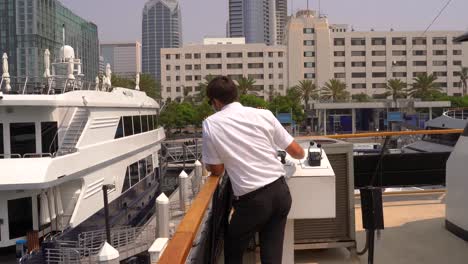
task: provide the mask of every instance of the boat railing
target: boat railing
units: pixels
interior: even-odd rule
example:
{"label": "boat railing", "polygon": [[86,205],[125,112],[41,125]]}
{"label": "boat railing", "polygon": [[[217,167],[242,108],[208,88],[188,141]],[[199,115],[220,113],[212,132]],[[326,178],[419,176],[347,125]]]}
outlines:
{"label": "boat railing", "polygon": [[51,158],[55,157],[55,153],[26,153],[22,155],[21,154],[13,153],[11,154],[0,154],[0,159],[12,159],[31,158]]}
{"label": "boat railing", "polygon": [[455,109],[450,109],[443,113],[445,115],[452,118],[459,119],[468,119],[468,108],[453,108]]}

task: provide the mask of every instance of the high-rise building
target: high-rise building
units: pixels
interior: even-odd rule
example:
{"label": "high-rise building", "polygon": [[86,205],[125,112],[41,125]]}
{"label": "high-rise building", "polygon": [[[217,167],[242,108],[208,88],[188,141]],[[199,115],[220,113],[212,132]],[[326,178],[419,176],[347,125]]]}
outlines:
{"label": "high-rise building", "polygon": [[282,44],[284,35],[284,28],[286,24],[287,14],[287,0],[229,0],[229,20],[227,24],[228,37],[245,37],[247,43],[264,43],[269,45]]}
{"label": "high-rise building", "polygon": [[101,57],[102,55],[104,59],[104,65],[110,64],[113,73],[126,78],[134,78],[137,73],[141,72],[141,44],[138,42],[133,42],[131,43],[102,43],[100,46]]}
{"label": "high-rise building", "polygon": [[386,31],[351,31],[347,25],[330,24],[325,16],[317,16],[314,10],[300,11],[289,19],[286,29],[286,40],[288,63],[288,83],[289,87],[297,85],[299,81],[306,79],[313,80],[319,88],[332,78],[338,79],[346,83],[348,91],[352,94],[364,93],[368,95],[377,97],[384,93],[387,81],[394,78],[400,79],[410,85],[414,82],[414,78],[423,74],[434,74],[437,78],[436,83],[442,91],[450,95],[461,95],[460,78],[460,71],[462,66],[468,66],[468,43],[457,43],[453,41],[454,37],[461,35],[464,31],[415,31],[407,32],[390,29]]}
{"label": "high-rise building", "polygon": [[182,31],[181,12],[179,4],[177,0],[150,0],[144,5],[142,20],[142,69],[143,73],[149,74],[157,80],[160,80],[161,74],[160,63],[161,65],[160,50],[162,48],[176,48],[181,46],[182,42]]}
{"label": "high-rise building", "polygon": [[98,73],[99,61],[99,46],[97,26],[93,23],[85,20],[74,13],[63,5],[60,1],[56,0],[35,1],[21,0],[12,1],[8,0],[0,0],[0,52],[5,52],[9,55],[10,74],[18,76],[27,76],[31,79],[42,76],[44,72],[44,52],[47,48],[51,51],[51,59],[58,58],[58,52],[63,44],[63,26],[65,26],[65,44],[70,45],[74,48],[76,57],[81,59],[83,66],[83,72],[87,80],[93,80]]}

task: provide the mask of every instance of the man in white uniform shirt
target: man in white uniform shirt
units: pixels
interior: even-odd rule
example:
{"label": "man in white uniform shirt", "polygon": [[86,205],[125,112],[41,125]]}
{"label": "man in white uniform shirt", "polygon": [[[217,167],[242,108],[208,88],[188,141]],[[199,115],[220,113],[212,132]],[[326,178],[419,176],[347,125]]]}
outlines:
{"label": "man in white uniform shirt", "polygon": [[284,171],[283,166],[277,158],[277,149],[284,149],[294,158],[300,159],[304,157],[304,151],[293,139],[269,110],[257,109],[243,106],[237,102],[238,93],[236,85],[228,77],[220,76],[212,80],[207,87],[207,94],[210,103],[217,112],[206,119],[203,123],[203,161],[213,175],[221,175],[225,169],[231,181],[234,197],[233,205],[234,212],[230,221],[225,240],[225,264],[242,263],[242,256],[254,234],[259,231],[261,260],[263,264],[272,263],[281,263],[285,225],[291,205],[291,196],[283,175]]}

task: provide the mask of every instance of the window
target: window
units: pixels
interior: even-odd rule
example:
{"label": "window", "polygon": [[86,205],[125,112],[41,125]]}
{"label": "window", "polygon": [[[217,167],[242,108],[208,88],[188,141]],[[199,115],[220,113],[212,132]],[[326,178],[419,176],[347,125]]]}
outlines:
{"label": "window", "polygon": [[36,153],[35,123],[10,123],[10,134],[11,154],[19,154],[22,156],[28,153]]}
{"label": "window", "polygon": [[134,134],[138,134],[141,133],[142,130],[141,125],[141,117],[139,116],[133,116],[133,128]]}
{"label": "window", "polygon": [[405,72],[393,72],[393,77],[407,77],[407,73]]}
{"label": "window", "polygon": [[415,45],[426,45],[427,43],[427,42],[426,38],[422,37],[416,37],[412,39],[412,44]]}
{"label": "window", "polygon": [[175,57],[177,60],[180,59],[180,54],[175,54]]}
{"label": "window", "polygon": [[3,133],[3,125],[1,122],[0,125],[0,159],[4,156],[1,156],[3,153],[4,155],[4,148]]}
{"label": "window", "polygon": [[282,52],[278,52],[278,57],[283,57],[284,55],[284,53]]}
{"label": "window", "polygon": [[268,52],[268,57],[271,57],[269,58],[273,57],[273,52]]}
{"label": "window", "polygon": [[304,57],[314,57],[315,56],[315,52],[311,51],[305,51],[304,53]]}
{"label": "window", "polygon": [[404,50],[393,50],[392,53],[393,56],[406,56],[407,54],[408,53]]}
{"label": "window", "polygon": [[315,74],[313,73],[305,73],[304,75],[304,79],[314,79],[315,78]]}
{"label": "window", "polygon": [[279,73],[278,75],[278,79],[283,79],[283,73]]}
{"label": "window", "polygon": [[125,116],[124,119],[124,135],[126,136],[130,136],[134,134],[133,131],[133,121],[131,116]]}
{"label": "window", "polygon": [[194,56],[195,59],[200,59],[201,58],[201,54],[199,53],[195,53]]}
{"label": "window", "polygon": [[413,77],[417,77],[422,76],[428,73],[424,72],[413,72]]}
{"label": "window", "polygon": [[176,76],[176,81],[180,81],[180,76]]}
{"label": "window", "polygon": [[128,167],[127,166],[125,175],[122,189],[122,193],[129,189],[130,187],[130,171]]}
{"label": "window", "polygon": [[201,75],[195,75],[194,77],[195,81],[200,81],[201,79]]}
{"label": "window", "polygon": [[315,28],[304,28],[303,31],[304,34],[313,34],[315,32],[314,29]]}
{"label": "window", "polygon": [[185,59],[192,59],[192,54],[190,53],[186,53],[185,55]]}
{"label": "window", "polygon": [[268,76],[269,79],[273,79],[273,74],[269,74],[269,78]]}
{"label": "window", "polygon": [[166,69],[168,72],[171,68],[171,65],[166,65]]}
{"label": "window", "polygon": [[279,69],[283,68],[283,63],[281,62],[278,63],[278,68],[281,68]]}
{"label": "window", "polygon": [[335,38],[334,41],[334,46],[344,46],[345,44],[345,39],[343,38]]}
{"label": "window", "polygon": [[[461,72],[459,71],[454,71],[453,74],[454,78],[455,77],[461,76]],[[1,125],[0,127],[1,129]]]}
{"label": "window", "polygon": [[460,87],[460,82],[453,82],[453,87]]}
{"label": "window", "polygon": [[248,57],[263,57],[263,52],[248,52]]}
{"label": "window", "polygon": [[234,74],[234,75],[232,74],[227,76],[230,78],[232,79],[230,80],[238,80],[244,76],[241,74]]}
{"label": "window", "polygon": [[243,68],[243,64],[241,63],[231,63],[233,64],[229,63],[231,64],[227,64],[227,69],[241,69]]}
{"label": "window", "polygon": [[351,56],[365,56],[366,54],[366,52],[364,51],[352,51],[351,54]]}
{"label": "window", "polygon": [[364,72],[359,72],[355,73],[352,73],[352,78],[366,78],[366,73]]}
{"label": "window", "polygon": [[386,39],[384,38],[372,38],[371,42],[373,46],[384,45],[386,45]]}
{"label": "window", "polygon": [[413,55],[416,56],[425,56],[427,53],[427,51],[425,50],[413,50]]}
{"label": "window", "polygon": [[148,118],[149,130],[153,130],[155,129],[154,122],[154,117],[153,115],[149,115]]}
{"label": "window", "polygon": [[206,69],[222,69],[222,64],[206,64]]}
{"label": "window", "polygon": [[171,91],[171,87],[166,87],[166,92],[170,93]]}
{"label": "window", "polygon": [[242,58],[242,54],[243,56],[242,52],[230,52],[228,53],[227,54],[227,58]]}
{"label": "window", "polygon": [[32,204],[32,197],[26,197],[18,199],[8,200],[7,204],[8,208],[8,213],[9,239],[13,239],[21,237],[26,236],[27,232],[33,229]]}
{"label": "window", "polygon": [[139,171],[139,175],[141,181],[144,177],[146,177],[147,174],[146,159],[142,159],[138,161]]}
{"label": "window", "polygon": [[372,51],[372,56],[386,56],[386,51],[382,51],[384,50],[380,51]]}
{"label": "window", "polygon": [[453,50],[453,55],[462,55],[462,50]]}
{"label": "window", "polygon": [[436,71],[432,73],[434,74],[433,75],[437,77],[447,77],[447,72],[443,71]]}
{"label": "window", "polygon": [[205,57],[208,59],[215,58],[221,58],[221,53],[206,53]]}
{"label": "window", "polygon": [[352,84],[352,89],[366,89],[366,84],[364,83],[356,83]]}
{"label": "window", "polygon": [[345,67],[345,62],[334,62],[334,67]]}
{"label": "window", "polygon": [[175,65],[175,70],[178,71],[180,70],[180,66],[178,64],[176,67]]}
{"label": "window", "polygon": [[457,60],[456,62],[454,59],[453,64],[455,66],[461,66],[462,65],[461,61]]}
{"label": "window", "polygon": [[181,92],[181,91],[180,87],[176,87],[176,91],[177,93]]}
{"label": "window", "polygon": [[248,63],[248,68],[251,69],[263,69],[263,63]]}
{"label": "window", "polygon": [[[42,153],[55,153],[58,149],[58,142],[55,137],[57,134],[57,122],[41,122],[41,129]],[[1,152],[0,152],[1,155],[3,153]],[[121,128],[122,134],[123,132]]]}
{"label": "window", "polygon": [[146,174],[149,174],[153,172],[153,164],[152,155],[148,155],[150,156],[146,157]]}
{"label": "window", "polygon": [[142,132],[147,132],[149,130],[148,125],[148,117],[147,115],[143,115],[142,117],[141,115],[142,128]]}
{"label": "window", "polygon": [[427,62],[425,61],[413,61],[413,66],[427,66]]}
{"label": "window", "polygon": [[402,37],[393,37],[392,40],[392,45],[406,45],[406,38]]}
{"label": "window", "polygon": [[392,64],[394,66],[407,66],[407,61],[393,61]]}
{"label": "window", "polygon": [[345,73],[334,73],[334,78],[345,78]]}
{"label": "window", "polygon": [[433,66],[447,66],[447,61],[435,61],[437,60],[433,61]]}
{"label": "window", "polygon": [[365,46],[366,44],[366,40],[363,38],[352,38],[351,41],[351,45],[354,46]]}
{"label": "window", "polygon": [[364,67],[366,66],[366,62],[364,61],[360,61],[362,62],[352,62],[351,65],[353,67]]}
{"label": "window", "polygon": [[271,61],[268,65],[269,68],[273,68],[274,66],[274,65]]}
{"label": "window", "polygon": [[315,67],[315,63],[313,62],[305,62],[304,64],[304,68],[314,68]]}
{"label": "window", "polygon": [[187,64],[186,66],[185,64],[185,70],[192,70],[192,65],[191,64]]}
{"label": "window", "polygon": [[257,79],[264,79],[264,75],[262,74],[248,74],[248,78]]}
{"label": "window", "polygon": [[199,64],[195,64],[194,67],[195,70],[201,70],[201,65]]}
{"label": "window", "polygon": [[447,41],[446,37],[434,37],[432,40],[433,45],[446,45],[447,43]]}
{"label": "window", "polygon": [[186,77],[185,75],[185,81],[192,81],[193,77],[191,75],[187,75]]}
{"label": "window", "polygon": [[315,40],[304,40],[303,43],[304,46],[313,46],[315,42],[313,41]]}
{"label": "window", "polygon": [[433,50],[433,55],[437,56],[446,55],[447,55],[447,50]]}
{"label": "window", "polygon": [[338,57],[342,57],[345,56],[345,51],[335,51],[334,54],[334,56]]}
{"label": "window", "polygon": [[130,186],[133,186],[139,182],[139,175],[138,166],[138,162],[134,162],[136,163],[131,164],[129,168],[130,174]]}
{"label": "window", "polygon": [[386,72],[373,72],[372,75],[373,78],[385,78],[386,76]]}
{"label": "window", "polygon": [[170,60],[170,56],[171,58],[170,54],[166,54],[166,56],[165,54],[166,60]]}
{"label": "window", "polygon": [[436,82],[435,85],[436,87],[443,88],[447,88],[447,83],[445,82]]}
{"label": "window", "polygon": [[166,81],[171,81],[171,76],[166,76]]}
{"label": "window", "polygon": [[373,61],[372,64],[372,66],[377,67],[385,67],[386,65],[386,61]]}
{"label": "window", "polygon": [[386,88],[386,83],[373,83],[372,86],[372,88],[376,89],[381,88]]}

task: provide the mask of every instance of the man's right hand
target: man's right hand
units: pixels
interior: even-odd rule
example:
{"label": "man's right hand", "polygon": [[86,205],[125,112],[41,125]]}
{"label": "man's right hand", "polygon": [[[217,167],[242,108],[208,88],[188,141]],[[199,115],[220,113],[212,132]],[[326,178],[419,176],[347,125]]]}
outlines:
{"label": "man's right hand", "polygon": [[296,159],[302,159],[305,157],[305,153],[303,148],[295,141],[291,141],[293,142],[285,149],[288,154],[292,157]]}

